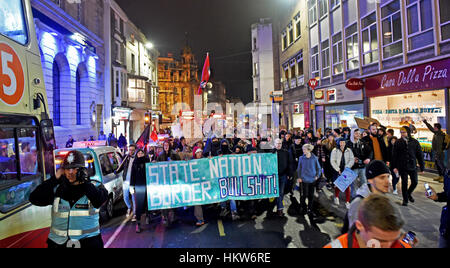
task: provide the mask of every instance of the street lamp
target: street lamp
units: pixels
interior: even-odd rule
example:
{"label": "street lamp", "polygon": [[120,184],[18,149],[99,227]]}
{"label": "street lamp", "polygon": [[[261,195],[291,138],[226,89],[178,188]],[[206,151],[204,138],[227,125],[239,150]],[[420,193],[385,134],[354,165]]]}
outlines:
{"label": "street lamp", "polygon": [[150,42],[149,42],[145,45],[147,49],[152,49],[153,48],[153,44]]}

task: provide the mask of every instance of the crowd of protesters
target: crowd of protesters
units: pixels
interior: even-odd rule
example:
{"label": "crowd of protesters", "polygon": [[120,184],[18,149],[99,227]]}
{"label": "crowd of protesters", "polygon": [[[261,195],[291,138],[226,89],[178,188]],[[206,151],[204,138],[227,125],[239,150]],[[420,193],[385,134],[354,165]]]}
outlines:
{"label": "crowd of protesters", "polygon": [[[333,205],[339,206],[342,199],[347,210],[343,233],[346,233],[349,229],[355,231],[355,225],[358,221],[358,210],[364,199],[373,194],[384,194],[388,192],[398,195],[397,185],[401,179],[401,191],[404,207],[415,201],[412,194],[418,183],[418,168],[422,173],[425,167],[423,153],[419,143],[412,135],[412,129],[406,125],[400,129],[400,137],[395,137],[393,129],[387,129],[374,123],[368,129],[348,128],[325,129],[323,134],[320,129],[316,132],[310,129],[289,131],[283,130],[275,137],[269,136],[264,138],[259,135],[250,139],[240,139],[236,135],[232,138],[219,138],[214,135],[206,140],[188,141],[183,137],[179,138],[171,136],[160,145],[151,147],[145,152],[136,148],[133,144],[128,147],[128,153],[118,171],[123,171],[125,202],[128,208],[127,216],[133,216],[133,221],[137,222],[136,231],[141,233],[140,216],[149,213],[144,209],[146,205],[145,174],[143,167],[145,163],[196,159],[233,154],[276,153],[278,159],[279,197],[274,200],[230,201],[218,204],[219,217],[231,216],[232,221],[246,216],[254,220],[261,206],[275,217],[284,217],[284,196],[289,193],[293,195],[294,190],[298,189],[300,193],[300,202],[299,213],[312,217],[316,217],[313,210],[313,200],[325,187],[334,193]],[[358,176],[351,185],[342,193],[334,183],[346,169],[351,169]],[[176,219],[176,209],[161,210],[161,222],[169,226]],[[194,213],[197,227],[205,224],[202,206],[194,206]],[[435,157],[440,162],[441,155]],[[130,202],[129,193],[133,198]],[[276,212],[272,212],[276,205]]]}

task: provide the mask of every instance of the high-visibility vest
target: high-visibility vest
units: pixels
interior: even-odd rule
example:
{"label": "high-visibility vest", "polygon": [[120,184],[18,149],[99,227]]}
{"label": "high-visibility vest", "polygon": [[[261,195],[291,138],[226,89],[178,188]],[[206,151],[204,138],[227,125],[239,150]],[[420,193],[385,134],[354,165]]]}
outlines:
{"label": "high-visibility vest", "polygon": [[[343,235],[342,235],[333,241],[329,244],[323,247],[326,248],[353,248],[353,232],[351,233],[347,233]],[[398,243],[397,247],[400,246],[404,248],[410,248],[412,247],[408,244],[404,242],[399,240]],[[349,234],[351,235],[349,240]]]}
{"label": "high-visibility vest", "polygon": [[79,240],[90,237],[96,236],[100,234],[99,215],[99,209],[95,209],[87,197],[83,196],[75,203],[73,207],[70,207],[70,203],[65,200],[58,197],[55,198],[52,209],[52,221],[50,230],[49,239],[58,244],[61,245],[65,243],[69,240]]}

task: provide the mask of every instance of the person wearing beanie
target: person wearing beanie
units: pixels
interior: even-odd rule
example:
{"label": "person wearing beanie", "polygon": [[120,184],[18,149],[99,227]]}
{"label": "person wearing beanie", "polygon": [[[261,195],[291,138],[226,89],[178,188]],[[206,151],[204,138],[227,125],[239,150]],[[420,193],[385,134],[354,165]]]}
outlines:
{"label": "person wearing beanie", "polygon": [[80,248],[103,248],[104,246],[100,231],[99,216],[99,209],[108,199],[108,192],[102,183],[98,187],[91,182],[86,168],[84,155],[80,151],[74,150],[68,153],[65,157],[62,165],[51,178],[41,183],[30,195],[29,200],[31,204],[42,207],[51,205],[56,206],[51,209],[52,213],[51,226],[47,242],[49,248],[68,248],[69,240],[73,243],[76,240]]}
{"label": "person wearing beanie", "polygon": [[[393,151],[392,167],[395,173],[399,173],[401,178],[402,184],[403,206],[407,206],[409,200],[412,204],[415,201],[412,194],[418,183],[417,164],[419,164],[421,172],[423,173],[425,166],[423,152],[419,142],[411,136],[411,131],[409,127],[404,126],[400,129],[401,137],[395,144]],[[408,175],[411,180],[411,184],[408,189]]]}
{"label": "person wearing beanie", "polygon": [[389,192],[389,185],[390,171],[386,164],[382,161],[378,160],[372,160],[367,166],[365,172],[366,178],[368,183],[361,186],[356,192],[356,196],[350,204],[350,207],[347,213],[347,215],[342,232],[347,232],[349,227],[355,223],[357,219],[357,213],[359,206],[363,199],[374,193],[379,194],[385,194]]}

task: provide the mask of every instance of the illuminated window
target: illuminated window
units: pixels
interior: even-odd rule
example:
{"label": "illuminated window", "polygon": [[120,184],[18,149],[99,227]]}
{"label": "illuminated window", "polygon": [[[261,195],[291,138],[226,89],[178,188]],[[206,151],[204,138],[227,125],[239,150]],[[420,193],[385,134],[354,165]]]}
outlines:
{"label": "illuminated window", "polygon": [[353,70],[359,67],[359,55],[358,38],[357,25],[355,22],[354,24],[346,28],[345,32],[346,40],[347,62],[347,69],[349,70]]}
{"label": "illuminated window", "polygon": [[333,55],[333,74],[339,74],[343,72],[343,52],[342,45],[343,47],[342,37],[342,33],[337,33],[332,37]]}
{"label": "illuminated window", "polygon": [[378,49],[377,34],[376,17],[376,13],[374,12],[361,20],[362,34],[362,39],[363,61],[363,66],[378,61]]}
{"label": "illuminated window", "polygon": [[402,30],[400,8],[400,1],[396,0],[385,6],[381,8],[382,27],[383,39],[383,59],[389,58],[402,53]]}

